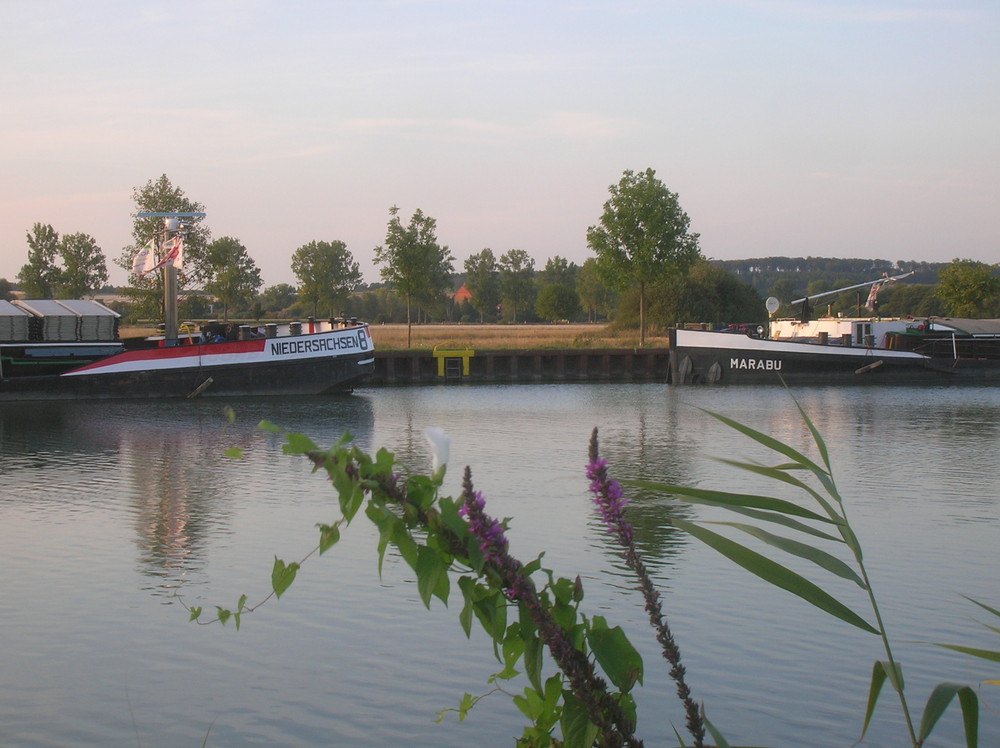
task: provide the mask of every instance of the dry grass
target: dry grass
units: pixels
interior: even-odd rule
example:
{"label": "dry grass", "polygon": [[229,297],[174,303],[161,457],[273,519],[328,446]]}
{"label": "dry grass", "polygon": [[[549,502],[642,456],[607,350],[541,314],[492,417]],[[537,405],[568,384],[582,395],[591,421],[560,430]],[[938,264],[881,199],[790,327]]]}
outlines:
{"label": "dry grass", "polygon": [[[412,348],[429,350],[437,346],[445,347],[450,344],[475,349],[560,349],[583,348],[635,348],[638,344],[638,333],[633,331],[623,334],[610,331],[606,325],[594,324],[514,325],[434,324],[428,325],[414,325],[412,329]],[[407,350],[407,332],[405,324],[371,325],[371,333],[377,350]],[[647,337],[647,347],[667,347],[667,337]]]}
{"label": "dry grass", "polygon": [[[437,346],[446,347],[451,344],[461,348],[501,350],[519,349],[632,348],[639,346],[637,330],[621,333],[610,331],[607,325],[599,324],[487,325],[471,324],[425,324],[412,326],[412,348],[418,350],[430,350]],[[371,325],[371,331],[376,350],[407,350],[406,324]],[[155,334],[155,326],[126,326],[119,330],[121,338],[140,337]],[[668,347],[667,337],[647,335],[647,347]]]}

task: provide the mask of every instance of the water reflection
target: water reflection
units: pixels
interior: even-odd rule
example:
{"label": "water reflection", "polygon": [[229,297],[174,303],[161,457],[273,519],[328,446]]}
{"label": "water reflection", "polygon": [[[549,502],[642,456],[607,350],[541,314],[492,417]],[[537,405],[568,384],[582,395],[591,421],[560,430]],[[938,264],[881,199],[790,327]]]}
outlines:
{"label": "water reflection", "polygon": [[[45,504],[62,513],[110,509],[132,515],[139,573],[154,580],[148,591],[165,595],[206,567],[208,549],[231,531],[230,523],[239,497],[272,479],[270,461],[277,450],[277,438],[257,428],[264,419],[287,431],[305,433],[323,447],[330,445],[348,430],[360,444],[371,442],[374,414],[368,398],[341,395],[328,398],[288,398],[279,403],[255,399],[222,405],[218,401],[4,404],[0,411],[0,472],[17,473],[18,494],[4,498],[24,503]],[[224,451],[237,446],[245,453],[242,459],[227,458]],[[59,492],[53,495],[47,488],[52,474],[58,474]],[[36,475],[33,481],[24,477],[23,470]]]}

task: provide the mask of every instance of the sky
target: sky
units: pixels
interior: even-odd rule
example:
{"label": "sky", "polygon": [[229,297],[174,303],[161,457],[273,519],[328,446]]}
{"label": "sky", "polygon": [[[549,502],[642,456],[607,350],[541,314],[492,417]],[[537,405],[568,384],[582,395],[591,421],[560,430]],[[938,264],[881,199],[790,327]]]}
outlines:
{"label": "sky", "polygon": [[944,262],[958,257],[1000,263],[1000,3],[992,0],[381,0],[0,0],[0,276],[13,281],[27,258],[26,234],[35,223],[51,224],[59,234],[89,233],[106,254],[113,284],[125,284],[127,274],[113,262],[132,241],[133,190],[163,175],[205,209],[213,238],[237,237],[260,268],[265,285],[296,282],[289,265],[294,249],[313,241],[344,241],[370,283],[380,280],[373,249],[385,240],[390,206],[398,206],[405,222],[417,208],[436,220],[438,241],[449,248],[460,271],[466,258],[489,246],[497,256],[513,248],[526,250],[539,268],[556,255],[581,265],[590,255],[585,238],[624,171],[652,169],[688,214],[704,255],[715,260],[776,256],[853,257]]}

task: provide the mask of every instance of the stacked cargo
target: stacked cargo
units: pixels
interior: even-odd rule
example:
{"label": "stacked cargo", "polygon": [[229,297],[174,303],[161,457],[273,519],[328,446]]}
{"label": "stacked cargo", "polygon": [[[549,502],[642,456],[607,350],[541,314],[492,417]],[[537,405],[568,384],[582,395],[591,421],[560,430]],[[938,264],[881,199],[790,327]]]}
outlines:
{"label": "stacked cargo", "polygon": [[0,300],[0,341],[25,342],[29,340],[29,322],[32,318],[31,314],[8,301]]}
{"label": "stacked cargo", "polygon": [[[33,342],[111,341],[117,339],[118,314],[96,301],[82,300],[16,300],[12,303],[4,302],[11,308],[23,313],[27,332],[24,338],[7,337],[5,329],[0,328],[0,340],[29,340]],[[12,313],[10,319],[20,319]]]}

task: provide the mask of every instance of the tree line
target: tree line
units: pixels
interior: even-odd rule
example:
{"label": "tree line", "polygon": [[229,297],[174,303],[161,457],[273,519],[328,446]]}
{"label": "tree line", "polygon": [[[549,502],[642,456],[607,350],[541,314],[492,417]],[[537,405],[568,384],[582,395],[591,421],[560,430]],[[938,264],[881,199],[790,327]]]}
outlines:
{"label": "tree line", "polygon": [[[180,277],[180,314],[186,319],[243,319],[354,316],[374,322],[413,322],[440,321],[492,323],[609,321],[621,328],[638,328],[641,345],[649,328],[662,329],[683,320],[720,324],[765,321],[764,297],[775,296],[783,305],[778,315],[798,314],[791,300],[906,272],[915,273],[907,282],[888,285],[879,294],[879,314],[892,315],[1000,316],[1000,280],[997,266],[958,258],[951,263],[891,262],[879,259],[798,258],[772,257],[733,261],[706,260],[677,194],[669,190],[650,168],[642,172],[626,171],[610,190],[597,223],[586,230],[587,245],[594,255],[580,266],[557,254],[537,269],[534,258],[521,248],[499,252],[487,247],[469,256],[459,270],[448,247],[438,242],[436,220],[417,208],[406,222],[397,206],[390,207],[385,239],[373,252],[382,282],[364,285],[358,262],[342,240],[316,240],[293,250],[289,265],[298,283],[263,287],[259,267],[238,237],[213,238],[202,216],[189,219],[184,228],[184,268]],[[36,223],[27,234],[27,261],[16,277],[20,289],[28,298],[77,298],[100,291],[109,280],[104,253],[91,236],[79,233],[60,236],[51,225]],[[129,285],[116,291],[125,298],[116,308],[129,320],[158,319],[162,313],[162,276],[133,270],[133,258],[162,228],[161,219],[139,216],[149,212],[206,212],[163,175],[133,190],[133,240],[114,261],[129,273]],[[826,297],[817,307],[825,312],[866,315],[867,290]],[[11,283],[0,278],[0,298],[11,297]]]}

